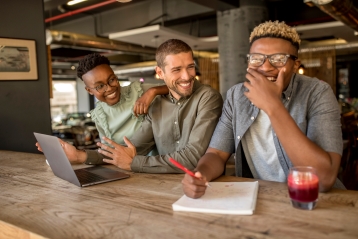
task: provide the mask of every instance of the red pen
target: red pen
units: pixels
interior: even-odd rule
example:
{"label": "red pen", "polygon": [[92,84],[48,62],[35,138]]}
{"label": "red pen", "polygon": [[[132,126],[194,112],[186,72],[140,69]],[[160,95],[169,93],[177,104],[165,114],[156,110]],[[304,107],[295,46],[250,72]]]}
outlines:
{"label": "red pen", "polygon": [[[170,160],[170,162],[180,169],[184,171],[186,173],[195,178],[196,178],[200,179],[199,178],[195,176],[194,172],[191,171],[186,168],[181,164],[172,158],[168,159]],[[207,181],[205,184],[206,186],[211,187],[209,183]]]}

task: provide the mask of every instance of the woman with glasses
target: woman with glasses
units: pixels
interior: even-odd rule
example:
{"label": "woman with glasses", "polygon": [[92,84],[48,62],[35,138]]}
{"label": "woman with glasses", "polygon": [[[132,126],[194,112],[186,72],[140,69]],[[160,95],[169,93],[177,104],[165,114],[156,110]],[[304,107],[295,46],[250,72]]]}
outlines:
{"label": "woman with glasses", "polygon": [[[77,69],[77,76],[85,83],[85,88],[89,94],[94,95],[98,100],[95,108],[90,113],[92,119],[95,123],[101,139],[105,136],[120,144],[124,144],[123,137],[131,138],[134,132],[140,127],[146,113],[153,99],[158,95],[164,95],[170,93],[166,85],[156,86],[153,84],[143,84],[138,81],[132,83],[128,86],[121,87],[116,76],[111,68],[108,58],[97,53],[93,53],[88,55],[79,61],[79,65]],[[94,150],[78,150],[73,146],[65,142],[61,142],[68,158],[72,163],[103,164],[103,155]],[[41,149],[37,142],[38,149]]]}

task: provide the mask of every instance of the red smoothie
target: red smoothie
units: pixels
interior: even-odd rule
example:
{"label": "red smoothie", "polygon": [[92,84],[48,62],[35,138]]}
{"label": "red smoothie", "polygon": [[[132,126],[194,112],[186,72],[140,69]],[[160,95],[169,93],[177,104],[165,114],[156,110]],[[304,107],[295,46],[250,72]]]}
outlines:
{"label": "red smoothie", "polygon": [[298,175],[294,175],[290,174],[288,177],[288,189],[290,198],[296,201],[303,202],[312,202],[318,199],[318,194],[319,180],[317,176],[313,174],[307,175],[309,176]]}

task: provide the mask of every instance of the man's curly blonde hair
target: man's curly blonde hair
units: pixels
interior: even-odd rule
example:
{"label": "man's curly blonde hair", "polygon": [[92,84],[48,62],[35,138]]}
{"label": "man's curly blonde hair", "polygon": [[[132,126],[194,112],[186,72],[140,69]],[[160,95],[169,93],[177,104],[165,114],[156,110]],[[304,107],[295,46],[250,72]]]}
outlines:
{"label": "man's curly blonde hair", "polygon": [[296,29],[289,26],[283,22],[276,21],[272,22],[273,21],[268,21],[261,24],[254,28],[253,32],[252,30],[249,40],[251,46],[252,45],[254,41],[259,39],[268,37],[286,39],[284,40],[290,41],[292,45],[296,47],[297,51],[299,49],[300,39]]}

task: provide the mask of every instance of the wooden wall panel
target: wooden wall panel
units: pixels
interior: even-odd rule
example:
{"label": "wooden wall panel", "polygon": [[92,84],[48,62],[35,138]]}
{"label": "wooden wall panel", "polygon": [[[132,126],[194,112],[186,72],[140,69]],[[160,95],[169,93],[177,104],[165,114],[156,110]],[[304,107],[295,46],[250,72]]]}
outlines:
{"label": "wooden wall panel", "polygon": [[317,48],[315,51],[314,48],[312,50],[299,53],[299,58],[304,66],[304,74],[311,77],[315,77],[326,82],[331,86],[334,93],[336,94],[336,53],[334,48],[327,48],[325,49],[321,48]]}
{"label": "wooden wall panel", "polygon": [[218,59],[216,58],[198,58],[199,66],[200,74],[201,72],[200,81],[201,83],[209,85],[216,90],[220,91],[219,86],[219,72]]}

